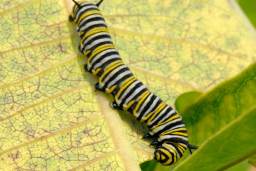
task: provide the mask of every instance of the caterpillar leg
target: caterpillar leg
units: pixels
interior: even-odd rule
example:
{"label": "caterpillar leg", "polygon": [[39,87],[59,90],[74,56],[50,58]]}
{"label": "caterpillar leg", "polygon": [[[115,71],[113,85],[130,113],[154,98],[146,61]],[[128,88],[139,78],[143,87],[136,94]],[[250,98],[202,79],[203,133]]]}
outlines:
{"label": "caterpillar leg", "polygon": [[113,109],[122,110],[124,110],[119,106],[118,105],[114,100],[111,104],[111,106]]}
{"label": "caterpillar leg", "polygon": [[89,71],[87,67],[87,64],[84,64],[84,69],[86,72],[90,72]]}
{"label": "caterpillar leg", "polygon": [[192,155],[192,150],[198,149],[198,146],[190,144],[187,145],[187,146],[189,150],[189,151]]}
{"label": "caterpillar leg", "polygon": [[95,85],[95,89],[99,91],[103,91],[104,93],[104,89],[100,87],[99,83],[96,83]]}
{"label": "caterpillar leg", "polygon": [[144,139],[151,139],[155,138],[155,137],[148,133],[147,133],[141,138]]}
{"label": "caterpillar leg", "polygon": [[74,21],[74,19],[70,14],[69,16],[69,21],[72,22]]}
{"label": "caterpillar leg", "polygon": [[150,146],[154,146],[152,147],[156,148],[160,147],[162,143],[156,140],[153,140],[150,144]]}

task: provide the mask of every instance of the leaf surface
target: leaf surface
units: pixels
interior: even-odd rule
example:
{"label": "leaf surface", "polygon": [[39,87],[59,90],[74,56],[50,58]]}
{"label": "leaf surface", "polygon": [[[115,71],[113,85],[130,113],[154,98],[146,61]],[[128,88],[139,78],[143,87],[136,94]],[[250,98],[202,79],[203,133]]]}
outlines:
{"label": "leaf surface", "polygon": [[249,160],[249,163],[255,166],[256,168],[256,155],[252,156]]}
{"label": "leaf surface", "polygon": [[246,113],[237,118],[234,122],[232,122],[206,141],[191,157],[175,169],[176,171],[199,170],[197,171],[214,170],[224,170],[228,168],[247,158],[256,152],[256,138],[255,140],[256,134],[255,130],[256,114],[256,109],[253,110]]}
{"label": "leaf surface", "polygon": [[[191,136],[191,141],[195,144],[199,145],[199,149],[188,159],[182,163],[177,168],[177,170],[189,170],[193,169],[200,170],[221,170],[226,169],[248,158],[256,153],[254,129],[255,131],[255,124],[251,124],[256,122],[255,114],[256,102],[255,96],[256,88],[256,64],[252,65],[246,70],[236,77],[218,86],[209,92],[197,98],[196,102],[184,110],[183,117],[189,129]],[[184,95],[183,99],[192,95],[189,93]]]}
{"label": "leaf surface", "polygon": [[[152,158],[152,149],[140,138],[145,131],[142,126],[127,114],[114,111],[109,106],[110,98],[94,90],[93,85],[96,80],[82,70],[84,61],[83,57],[77,57],[77,42],[75,29],[67,22],[69,3],[56,0],[0,0],[0,37],[1,41],[0,46],[0,145],[0,170],[28,169],[33,170],[78,170],[82,169],[93,170],[139,170],[139,163]],[[115,0],[104,2],[101,7],[111,31],[115,43],[125,61],[139,78],[154,92],[164,100],[171,104],[178,95],[186,91],[193,90],[203,91],[223,80],[231,77],[250,64],[255,61],[255,43],[242,20],[226,1],[213,0],[208,2],[200,1],[181,2],[174,0],[166,0],[161,3],[155,0],[125,1]],[[227,27],[220,27],[225,23]]]}
{"label": "leaf surface", "polygon": [[183,114],[183,118],[187,126],[190,130],[192,142],[200,144],[223,127],[224,127],[231,122],[244,113],[246,113],[256,107],[256,64],[253,64],[239,75],[236,77],[228,81],[221,84],[202,96],[198,98],[196,103],[185,110]]}

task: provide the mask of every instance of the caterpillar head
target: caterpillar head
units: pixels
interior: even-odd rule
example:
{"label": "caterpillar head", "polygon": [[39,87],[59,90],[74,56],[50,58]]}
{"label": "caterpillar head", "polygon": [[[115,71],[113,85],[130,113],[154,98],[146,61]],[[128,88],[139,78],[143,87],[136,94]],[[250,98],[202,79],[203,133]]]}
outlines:
{"label": "caterpillar head", "polygon": [[104,0],[100,0],[97,4],[90,3],[85,1],[81,1],[71,0],[75,3],[74,4],[71,15],[69,16],[69,20],[78,23],[79,19],[80,16],[81,18],[81,14],[85,12],[86,11],[90,10],[91,9],[97,9],[103,1]]}
{"label": "caterpillar head", "polygon": [[178,159],[182,157],[187,147],[186,145],[179,143],[168,143],[164,142],[161,146],[156,149],[154,153],[154,159],[161,163],[161,164],[166,165],[171,165],[175,163]]}

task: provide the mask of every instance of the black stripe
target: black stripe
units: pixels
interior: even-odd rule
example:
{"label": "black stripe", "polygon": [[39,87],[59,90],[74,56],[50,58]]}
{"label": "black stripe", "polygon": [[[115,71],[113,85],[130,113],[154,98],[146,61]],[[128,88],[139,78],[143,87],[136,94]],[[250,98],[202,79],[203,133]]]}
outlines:
{"label": "black stripe", "polygon": [[[116,68],[115,68],[107,74],[104,78],[103,80],[102,78],[102,82],[105,82],[106,77],[110,74],[112,74],[110,73],[116,69],[118,69],[117,73],[118,72],[121,70],[126,69],[124,68],[122,69],[118,68],[124,65],[122,65],[120,66]],[[108,65],[109,64],[113,63],[112,62],[112,60],[108,60],[110,61],[106,61],[109,63],[104,63],[107,65],[103,65],[102,70],[103,68],[103,72],[105,69]],[[120,59],[116,60],[117,61]],[[114,59],[113,61],[115,61]],[[115,75],[115,74],[114,73],[114,75]],[[111,77],[110,76],[110,78],[111,78]],[[104,87],[105,87],[105,86],[104,85]]]}
{"label": "black stripe", "polygon": [[[175,154],[171,151],[168,149],[164,147],[160,147],[166,149],[171,155],[172,160],[171,163],[167,163],[170,165],[174,163],[174,159],[176,154]],[[168,159],[168,156],[167,157]]]}
{"label": "black stripe", "polygon": [[[123,106],[124,103],[127,98],[131,96],[134,91],[138,88],[143,85],[141,82],[139,82],[134,85],[136,86],[132,86],[134,87],[130,89],[124,97],[120,104],[120,106]],[[126,90],[132,85],[128,86],[125,90]],[[121,95],[120,98],[122,97]],[[137,79],[136,81],[138,81]]]}
{"label": "black stripe", "polygon": [[[139,101],[135,102],[132,106],[131,104],[131,107],[126,110],[131,112],[129,113],[133,113],[133,111]],[[135,99],[136,100],[140,95],[146,91],[147,91],[147,88],[143,88],[145,89],[142,89],[139,93],[135,95],[133,99]]]}
{"label": "black stripe", "polygon": [[[136,79],[134,80],[128,84],[126,88],[124,89],[123,90],[120,94],[119,97],[121,98],[127,88],[136,81],[138,81]],[[121,88],[121,87],[120,86],[120,88]]]}
{"label": "black stripe", "polygon": [[132,86],[133,83],[134,83],[137,82],[128,92],[126,94],[123,98],[123,101],[121,101],[120,106],[123,105],[123,104],[126,99],[127,98],[138,88],[143,84],[140,82],[138,82],[137,81],[139,80],[134,80],[136,81],[132,82],[132,85],[131,83],[130,85],[126,87],[126,89],[124,89],[122,94],[120,96],[120,100],[128,88],[130,88],[130,86]]}
{"label": "black stripe", "polygon": [[[90,69],[94,69],[95,65],[101,62],[102,59],[103,61],[103,59],[108,57],[109,56],[114,55],[118,55],[114,53],[107,53],[107,54],[100,56],[99,59],[98,59],[92,64]],[[107,67],[105,66],[116,60],[121,60],[121,58],[119,57],[115,57],[117,58],[113,58],[106,61],[100,66],[98,67],[104,68],[102,67]],[[91,57],[91,62],[95,56],[96,57],[95,55],[92,59]]]}
{"label": "black stripe", "polygon": [[[151,128],[155,125],[159,123],[164,117],[164,116],[168,114],[172,109],[170,106],[167,106],[168,109],[155,121],[149,125],[147,126],[150,128]],[[164,107],[164,109],[165,109],[165,108]]]}
{"label": "black stripe", "polygon": [[112,67],[112,71],[111,69],[106,75],[103,75],[105,76],[101,78],[102,81],[114,70],[120,67],[124,66],[124,64],[119,64],[113,68]]}
{"label": "black stripe", "polygon": [[[100,39],[107,38],[111,38],[111,36],[105,32],[102,32],[105,34],[101,34],[96,36],[92,38],[91,39],[90,37],[95,36],[93,35],[88,38],[90,38],[86,44],[87,45],[89,45],[95,41]],[[81,44],[85,44],[86,39],[85,41],[84,39],[84,42]]]}
{"label": "black stripe", "polygon": [[90,30],[94,28],[101,27],[106,27],[107,28],[106,24],[104,23],[105,24],[99,23],[101,24],[97,24],[89,26],[88,28],[83,31],[84,32],[88,32]]}
{"label": "black stripe", "polygon": [[133,112],[139,101],[137,101],[133,103],[130,108],[129,108],[126,110],[130,113],[134,113]]}
{"label": "black stripe", "polygon": [[108,84],[112,81],[119,75],[124,72],[130,70],[128,69],[130,68],[127,67],[123,68],[118,71],[111,77],[110,77],[109,81],[108,79],[105,85],[105,87],[108,87]]}
{"label": "black stripe", "polygon": [[79,9],[76,14],[77,21],[79,21],[81,16],[85,13],[91,10],[95,10],[99,11],[100,10],[96,7],[92,7],[85,10],[78,16],[77,16],[79,11],[83,9],[85,7],[93,5],[91,4],[87,4],[85,5],[80,8]]}
{"label": "black stripe", "polygon": [[179,148],[173,143],[171,142],[166,144],[171,144],[176,150],[179,154],[180,158],[181,157],[183,156],[183,152],[179,150]]}
{"label": "black stripe", "polygon": [[[175,154],[167,148],[162,146],[161,148],[162,148],[169,152],[170,155],[171,153],[171,156],[170,156],[172,160],[170,164],[169,162],[168,165],[170,165],[174,163],[174,160]],[[169,158],[168,154],[167,157],[166,155],[163,151],[162,154],[164,154],[166,157],[166,160],[162,160],[159,162],[164,164]]]}
{"label": "black stripe", "polygon": [[[145,97],[147,98],[143,98],[145,99],[140,103],[140,105],[137,110],[137,113],[139,111],[141,107],[145,102],[150,95],[150,93]],[[133,113],[133,111],[137,105],[137,102],[135,106],[130,106],[132,107],[128,109],[132,111],[130,112]],[[139,99],[138,103],[140,101]]]}
{"label": "black stripe", "polygon": [[133,74],[131,73],[127,75],[126,75],[120,79],[119,78],[118,82],[117,82],[113,85],[116,85],[116,87],[112,93],[113,96],[116,96],[120,88],[120,84],[121,84],[127,79],[133,76]]}
{"label": "black stripe", "polygon": [[116,61],[120,61],[121,63],[121,58],[115,58],[107,60],[105,63],[104,62],[102,66],[101,66],[104,71],[106,67],[110,64]]}
{"label": "black stripe", "polygon": [[[153,112],[155,109],[156,111],[156,109],[160,104],[162,101],[159,99],[155,105],[148,113]],[[148,119],[143,122],[147,122],[151,117],[148,118]],[[152,114],[151,113],[151,115],[152,115]]]}
{"label": "black stripe", "polygon": [[164,122],[174,115],[178,115],[177,114],[176,110],[175,113],[174,113],[168,117],[161,121],[162,122]]}
{"label": "black stripe", "polygon": [[[181,121],[179,121],[169,124],[167,122],[164,128],[153,134],[155,135],[159,135],[165,131],[170,130],[172,127],[183,124],[183,122]],[[157,128],[159,127],[155,127],[154,129],[153,127],[153,130]]]}
{"label": "black stripe", "polygon": [[135,95],[133,99],[137,99],[140,95],[146,91],[147,91],[147,88],[145,88],[147,87],[143,88],[140,92]]}
{"label": "black stripe", "polygon": [[[171,141],[173,143],[180,143],[186,145],[184,146],[188,146],[188,141],[184,140],[185,139],[176,138],[172,138]],[[168,141],[170,142],[170,140],[165,140],[163,140],[163,144],[164,142],[168,143]]]}
{"label": "black stripe", "polygon": [[[112,45],[110,44],[114,44],[110,41],[104,41],[106,42],[102,42],[97,44],[90,49],[88,49],[86,50],[90,52],[87,54],[88,59],[90,56],[96,48],[102,45],[108,44]],[[99,53],[95,54],[95,56],[100,53],[104,51],[100,51]],[[106,48],[105,50],[107,50]]]}
{"label": "black stripe", "polygon": [[[91,6],[94,4],[83,4],[85,5],[80,4],[80,9],[79,7],[73,8],[73,13],[76,15],[73,17],[77,18],[79,16],[77,16],[79,11],[82,10],[83,7]],[[79,15],[81,15],[85,12],[83,12]],[[76,8],[76,12],[75,10]],[[89,7],[89,9],[90,9],[90,8]],[[85,11],[86,11],[86,10],[85,9]]]}
{"label": "black stripe", "polygon": [[104,27],[107,28],[106,24],[101,24],[103,23],[99,24],[93,25],[89,27],[83,31],[79,31],[82,32],[80,34],[80,38],[84,38],[82,37],[90,30],[94,28],[100,27]]}
{"label": "black stripe", "polygon": [[[85,47],[89,45],[95,41],[105,38],[111,38],[110,35],[106,34],[102,35],[99,35],[94,37],[85,44],[84,42],[82,43],[83,45],[82,51],[84,51]],[[95,46],[100,46],[98,45],[102,43],[99,43],[90,48],[93,48]],[[101,42],[103,43],[108,42],[110,41],[104,41],[106,42]]]}
{"label": "black stripe", "polygon": [[154,101],[157,97],[157,96],[153,94],[149,101],[147,103],[145,107],[144,105],[144,108],[140,114],[137,119],[140,121],[141,119],[144,115],[147,109],[152,105]]}
{"label": "black stripe", "polygon": [[102,17],[97,16],[89,19],[85,19],[81,21],[79,26],[77,30],[78,32],[82,30],[80,29],[87,24],[91,22],[98,21],[104,21],[105,22],[104,18]]}

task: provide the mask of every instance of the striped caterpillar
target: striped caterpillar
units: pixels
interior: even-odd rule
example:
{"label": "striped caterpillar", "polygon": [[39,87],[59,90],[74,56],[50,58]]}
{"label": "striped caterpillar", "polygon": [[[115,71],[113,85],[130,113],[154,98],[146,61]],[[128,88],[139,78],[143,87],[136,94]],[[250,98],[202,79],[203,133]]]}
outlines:
{"label": "striped caterpillar", "polygon": [[171,165],[181,158],[187,147],[192,154],[191,150],[197,147],[189,144],[187,131],[180,115],[170,106],[164,102],[157,96],[148,90],[148,89],[141,81],[140,82],[123,62],[114,46],[105,21],[98,7],[102,2],[104,0],[101,0],[96,4],[85,2],[81,2],[79,3],[73,0],[75,4],[73,8],[72,13],[69,17],[70,21],[74,22],[77,26],[77,31],[80,37],[80,41],[79,50],[87,59],[84,69],[98,78],[98,82],[95,86],[96,89],[113,95],[114,100],[112,108],[127,111],[135,116],[137,120],[146,124],[150,131],[143,137],[153,140],[151,144],[155,149],[154,154],[154,159],[165,165]]}

